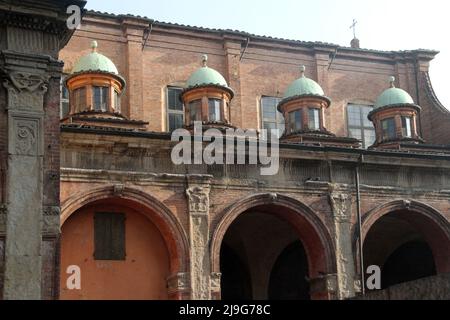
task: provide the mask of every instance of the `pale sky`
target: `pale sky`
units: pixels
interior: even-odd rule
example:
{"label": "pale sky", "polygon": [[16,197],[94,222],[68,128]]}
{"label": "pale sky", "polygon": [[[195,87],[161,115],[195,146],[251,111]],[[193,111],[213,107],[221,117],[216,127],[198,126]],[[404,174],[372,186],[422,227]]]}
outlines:
{"label": "pale sky", "polygon": [[430,75],[433,86],[439,99],[450,110],[450,90],[446,86],[446,79],[450,66],[450,25],[449,11],[450,3],[444,0],[375,0],[307,0],[261,0],[257,1],[233,0],[126,0],[88,0],[86,8],[110,13],[139,15],[160,21],[214,28],[239,30],[256,34],[295,40],[328,42],[348,47],[353,35],[350,26],[354,18],[358,21],[356,32],[362,48],[382,50],[409,50],[421,48],[439,50],[440,54],[431,62]]}

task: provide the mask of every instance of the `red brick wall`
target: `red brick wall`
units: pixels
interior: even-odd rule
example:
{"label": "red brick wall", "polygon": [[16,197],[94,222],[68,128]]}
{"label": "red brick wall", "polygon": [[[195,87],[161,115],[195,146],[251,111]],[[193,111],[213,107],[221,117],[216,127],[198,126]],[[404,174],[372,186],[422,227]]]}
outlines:
{"label": "red brick wall", "polygon": [[[208,65],[222,73],[237,94],[231,104],[232,123],[237,126],[247,128],[258,128],[260,124],[259,101],[262,95],[275,96],[282,96],[288,85],[300,76],[299,65],[306,65],[306,75],[319,83],[333,102],[326,112],[326,127],[336,135],[347,136],[345,108],[348,102],[373,104],[377,96],[388,87],[388,76],[396,75],[398,86],[408,91],[416,101],[416,81],[414,64],[402,54],[382,53],[374,51],[354,51],[339,47],[333,60],[334,48],[289,43],[272,40],[251,39],[240,61],[240,57],[246,46],[246,37],[239,35],[232,36],[219,33],[195,30],[179,27],[154,24],[148,39],[144,21],[138,19],[122,22],[120,17],[113,18],[89,14],[83,21],[82,28],[76,32],[68,44],[61,52],[61,57],[66,63],[65,71],[69,71],[78,58],[90,51],[90,41],[94,39],[99,42],[99,51],[109,57],[116,65],[121,75],[126,78],[128,85],[122,100],[124,112],[128,116],[149,122],[149,131],[162,131],[166,129],[165,92],[167,85],[175,85],[185,82],[193,71],[200,67],[200,56],[204,53],[209,55]],[[433,108],[421,99],[425,114],[429,113],[426,109]],[[421,66],[424,71],[428,69],[427,59],[432,59],[427,56]],[[420,86],[420,96],[425,96],[425,86]],[[445,127],[444,132],[435,134],[436,139],[445,134]],[[424,130],[430,130],[430,126],[425,123]],[[142,51],[142,45],[147,37],[146,44]],[[433,110],[433,117],[439,118]],[[425,119],[432,117],[424,114]]]}

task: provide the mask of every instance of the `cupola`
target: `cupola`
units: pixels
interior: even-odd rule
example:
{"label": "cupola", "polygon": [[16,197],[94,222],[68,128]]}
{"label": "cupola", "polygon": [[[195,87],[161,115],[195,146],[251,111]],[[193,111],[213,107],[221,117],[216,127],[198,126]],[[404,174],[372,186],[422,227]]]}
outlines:
{"label": "cupola", "polygon": [[283,114],[285,121],[285,133],[282,138],[283,142],[304,143],[319,145],[347,145],[351,147],[356,147],[360,145],[357,139],[342,137],[337,137],[325,128],[325,110],[329,107],[331,102],[319,84],[313,80],[305,76],[306,66],[301,66],[300,70],[301,74],[300,77],[291,83],[285,92],[283,98],[278,105],[278,110]]}
{"label": "cupola", "polygon": [[372,121],[374,125],[376,133],[376,141],[373,147],[383,146],[384,147],[397,147],[399,142],[419,143],[423,141],[418,134],[417,125],[417,118],[421,109],[413,100],[411,96],[404,90],[395,87],[395,77],[389,77],[390,88],[386,89],[377,99],[373,110],[368,115],[368,119]]}
{"label": "cupola", "polygon": [[74,66],[71,73],[66,80],[67,87],[70,93],[70,108],[69,115],[89,112],[98,113],[120,114],[121,110],[120,97],[125,87],[125,80],[120,76],[114,63],[107,57],[97,52],[98,46],[97,41],[92,41],[91,46],[92,51],[78,60]]}
{"label": "cupola", "polygon": [[202,66],[193,73],[187,81],[186,86],[181,95],[185,108],[185,126],[192,127],[195,121],[200,121],[204,124],[211,127],[231,127],[230,110],[230,102],[234,95],[233,91],[228,85],[223,76],[217,71],[207,66],[208,56],[203,54],[202,59]]}
{"label": "cupola", "polygon": [[80,57],[75,64],[70,75],[66,79],[66,85],[69,92],[69,112],[67,116],[60,121],[67,125],[84,125],[92,127],[113,127],[134,130],[144,130],[148,123],[140,120],[131,120],[124,116],[121,109],[121,97],[125,90],[126,83],[123,77],[119,74],[116,66],[109,58],[98,52],[98,46],[97,41],[91,41],[91,53]]}

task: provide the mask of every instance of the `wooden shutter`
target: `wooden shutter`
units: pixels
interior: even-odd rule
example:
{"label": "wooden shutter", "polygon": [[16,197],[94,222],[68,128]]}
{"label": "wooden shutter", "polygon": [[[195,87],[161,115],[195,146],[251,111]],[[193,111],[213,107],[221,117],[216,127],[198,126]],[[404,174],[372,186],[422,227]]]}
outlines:
{"label": "wooden shutter", "polygon": [[95,260],[125,260],[125,214],[121,213],[109,213],[99,212],[94,214],[94,244],[95,248],[94,255]]}

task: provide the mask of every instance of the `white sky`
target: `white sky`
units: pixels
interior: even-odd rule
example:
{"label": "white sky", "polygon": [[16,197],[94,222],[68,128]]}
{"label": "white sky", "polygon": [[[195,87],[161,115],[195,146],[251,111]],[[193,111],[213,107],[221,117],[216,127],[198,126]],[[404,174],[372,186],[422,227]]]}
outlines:
{"label": "white sky", "polygon": [[349,27],[355,18],[358,22],[356,31],[362,48],[382,50],[408,50],[421,48],[441,51],[431,63],[430,74],[434,89],[441,102],[450,110],[450,91],[446,86],[446,77],[450,67],[450,9],[450,2],[443,0],[375,0],[307,0],[261,0],[257,1],[235,0],[120,0],[88,0],[86,8],[120,14],[126,13],[144,16],[161,21],[215,28],[240,30],[260,35],[307,41],[319,41],[348,46],[353,36],[352,31]]}

